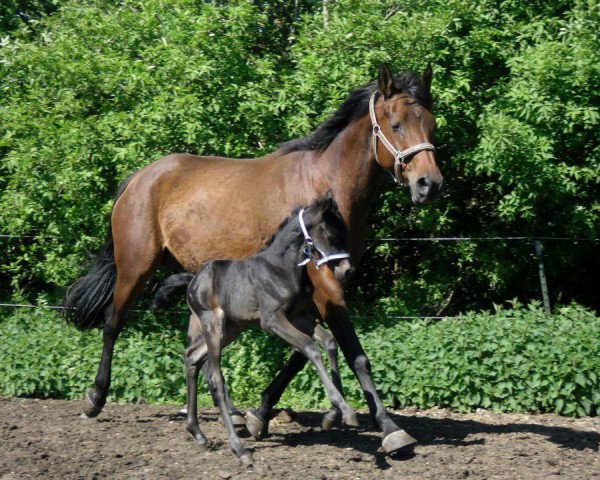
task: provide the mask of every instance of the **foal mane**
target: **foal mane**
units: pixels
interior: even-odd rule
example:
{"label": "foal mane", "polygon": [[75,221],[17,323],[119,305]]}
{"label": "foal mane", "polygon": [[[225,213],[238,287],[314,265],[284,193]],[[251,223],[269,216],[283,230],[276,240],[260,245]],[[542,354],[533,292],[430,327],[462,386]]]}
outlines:
{"label": "foal mane", "polygon": [[[259,251],[262,251],[269,247],[282,230],[292,221],[297,217],[299,213],[302,208],[306,209],[314,207],[322,206],[326,200],[325,198],[320,198],[311,204],[305,207],[295,207],[290,215],[283,220],[279,225],[274,233],[265,244],[265,246]],[[331,212],[337,221],[346,226],[345,222],[337,205],[335,202],[335,209]],[[300,227],[298,234],[302,234]]]}
{"label": "foal mane", "polygon": [[[314,133],[306,137],[294,139],[280,144],[279,148],[285,153],[289,153],[297,151],[324,151],[341,132],[352,123],[368,114],[370,96],[379,89],[377,81],[373,81],[365,85],[351,91],[346,99],[331,116],[316,129]],[[430,92],[423,84],[420,76],[408,70],[399,77],[394,77],[394,89],[405,91],[418,103],[430,110],[432,105],[432,97]],[[376,100],[380,94],[378,93]]]}
{"label": "foal mane", "polygon": [[266,241],[265,245],[261,251],[265,250],[265,249],[271,245],[277,236],[287,225],[290,222],[297,216],[302,207],[295,207],[291,214],[282,221],[277,228],[274,234]]}

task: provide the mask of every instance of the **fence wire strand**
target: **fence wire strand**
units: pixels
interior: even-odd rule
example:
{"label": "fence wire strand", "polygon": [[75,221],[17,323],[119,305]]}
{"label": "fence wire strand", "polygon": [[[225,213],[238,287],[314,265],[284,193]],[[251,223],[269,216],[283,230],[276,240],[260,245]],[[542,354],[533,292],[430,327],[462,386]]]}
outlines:
{"label": "fence wire strand", "polygon": [[[561,241],[584,242],[599,242],[600,238],[560,237],[552,237],[516,236],[502,237],[493,236],[489,237],[391,237],[371,238],[366,240],[370,243],[395,242],[420,242],[424,241],[437,242],[483,241]],[[391,319],[402,320],[425,319],[433,320],[456,319],[461,318],[461,316],[423,316],[397,315],[377,316],[356,314],[352,317],[366,319]],[[0,303],[1,308],[42,308],[56,310],[63,310],[63,306],[42,304],[40,305],[13,303]],[[60,238],[52,235],[26,235],[0,234],[0,238],[14,239],[27,238]],[[148,310],[130,309],[129,312],[136,313],[156,313],[156,311]],[[170,314],[190,314],[185,310],[179,310],[171,311],[165,310]]]}
{"label": "fence wire strand", "polygon": [[[383,315],[379,316],[356,314],[351,314],[351,317],[363,319],[390,319],[403,320],[420,319],[433,320],[456,319],[461,318],[461,316],[407,316]],[[64,307],[56,305],[39,304],[41,305],[14,303],[0,303],[0,308],[38,308],[62,311]],[[127,312],[136,313],[141,313],[145,314],[150,313],[159,313],[183,315],[188,315],[191,313],[186,310],[165,310],[159,311],[153,310],[131,309]]]}

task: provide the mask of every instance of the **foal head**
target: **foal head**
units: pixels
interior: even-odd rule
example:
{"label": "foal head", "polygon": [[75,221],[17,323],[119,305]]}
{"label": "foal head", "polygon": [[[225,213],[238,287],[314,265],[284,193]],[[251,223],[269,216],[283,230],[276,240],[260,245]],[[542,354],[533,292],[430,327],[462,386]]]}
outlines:
{"label": "foal head", "polygon": [[430,140],[436,125],[435,119],[431,112],[432,99],[430,90],[432,78],[432,69],[429,65],[421,77],[408,72],[400,78],[394,77],[389,67],[384,63],[380,68],[377,82],[380,95],[375,99],[374,112],[381,132],[396,151],[406,151],[407,155],[395,160],[393,153],[382,141],[378,141],[376,149],[378,162],[387,170],[393,173],[399,183],[403,182],[410,187],[412,200],[416,204],[428,203],[438,197],[443,181],[443,177],[437,165],[435,155]]}
{"label": "foal head", "polygon": [[[324,254],[329,255],[345,251],[347,247],[347,227],[340,212],[331,190],[329,190],[323,199],[322,198],[303,210],[303,220],[309,235],[314,242],[315,246],[315,260],[320,259]],[[338,280],[343,281],[347,279],[353,272],[352,264],[348,258],[336,260],[331,260],[326,263],[333,271]]]}

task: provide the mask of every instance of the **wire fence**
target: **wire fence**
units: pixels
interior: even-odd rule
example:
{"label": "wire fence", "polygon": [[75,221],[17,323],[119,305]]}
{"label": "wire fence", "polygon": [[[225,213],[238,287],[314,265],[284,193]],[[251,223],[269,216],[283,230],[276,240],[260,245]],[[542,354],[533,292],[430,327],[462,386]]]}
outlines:
{"label": "wire fence", "polygon": [[[591,242],[596,243],[600,242],[600,238],[568,237],[530,236],[511,236],[505,237],[492,236],[488,237],[384,237],[367,239],[368,243],[401,242],[457,242],[466,241],[470,242],[489,241],[528,241],[533,243],[538,266],[538,272],[542,301],[547,314],[551,314],[551,307],[549,297],[548,288],[543,257],[543,241],[569,241],[574,243],[583,242]],[[403,320],[426,319],[433,320],[456,319],[461,316],[443,316],[411,315],[401,316],[397,315],[375,316],[355,314],[354,317],[369,319],[381,318]],[[37,305],[5,302],[0,304],[0,308],[41,308],[57,310],[63,310],[63,306],[42,304]],[[0,238],[14,239],[31,238],[59,238],[52,235],[26,235],[0,234]],[[146,314],[156,311],[150,310],[129,309],[129,312]],[[173,314],[189,315],[189,310],[175,310],[168,313]]]}

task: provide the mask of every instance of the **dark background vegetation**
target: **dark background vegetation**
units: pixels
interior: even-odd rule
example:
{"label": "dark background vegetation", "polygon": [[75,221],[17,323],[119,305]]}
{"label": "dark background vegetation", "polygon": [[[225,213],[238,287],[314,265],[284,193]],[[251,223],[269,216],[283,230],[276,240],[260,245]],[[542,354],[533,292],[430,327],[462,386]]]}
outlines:
{"label": "dark background vegetation", "polygon": [[[597,238],[600,225],[599,6],[593,1],[412,0],[407,1],[343,0],[218,1],[178,0],[118,1],[98,0],[6,1],[0,7],[0,232],[22,238],[0,238],[0,300],[58,303],[66,287],[86,270],[86,262],[104,240],[116,185],[128,174],[173,151],[252,158],[270,152],[282,141],[309,133],[341,103],[349,90],[373,79],[382,60],[391,64],[397,72],[433,65],[438,158],[447,183],[442,199],[427,208],[413,208],[405,191],[387,183],[372,219],[371,237],[494,236],[535,236]],[[526,304],[541,297],[531,241],[484,241],[476,242],[373,242],[348,292],[353,309],[363,314],[387,315],[436,314],[453,315],[470,310],[488,310],[512,298]],[[545,258],[552,303],[558,308],[572,302],[599,311],[600,249],[598,242],[545,241]],[[53,314],[2,311],[5,334],[32,335],[41,324],[61,325]],[[135,332],[153,331],[154,316],[131,322]],[[179,333],[185,320],[171,315],[160,324]],[[364,334],[375,329],[370,320],[356,319]],[[32,388],[11,393],[58,395]],[[25,370],[30,361],[5,354]],[[385,324],[391,337],[406,328]],[[134,399],[143,394],[117,393],[115,398]],[[56,336],[76,333],[56,327]],[[254,356],[268,355],[263,344]],[[395,402],[409,402],[398,392]],[[100,355],[88,353],[95,364]]]}

